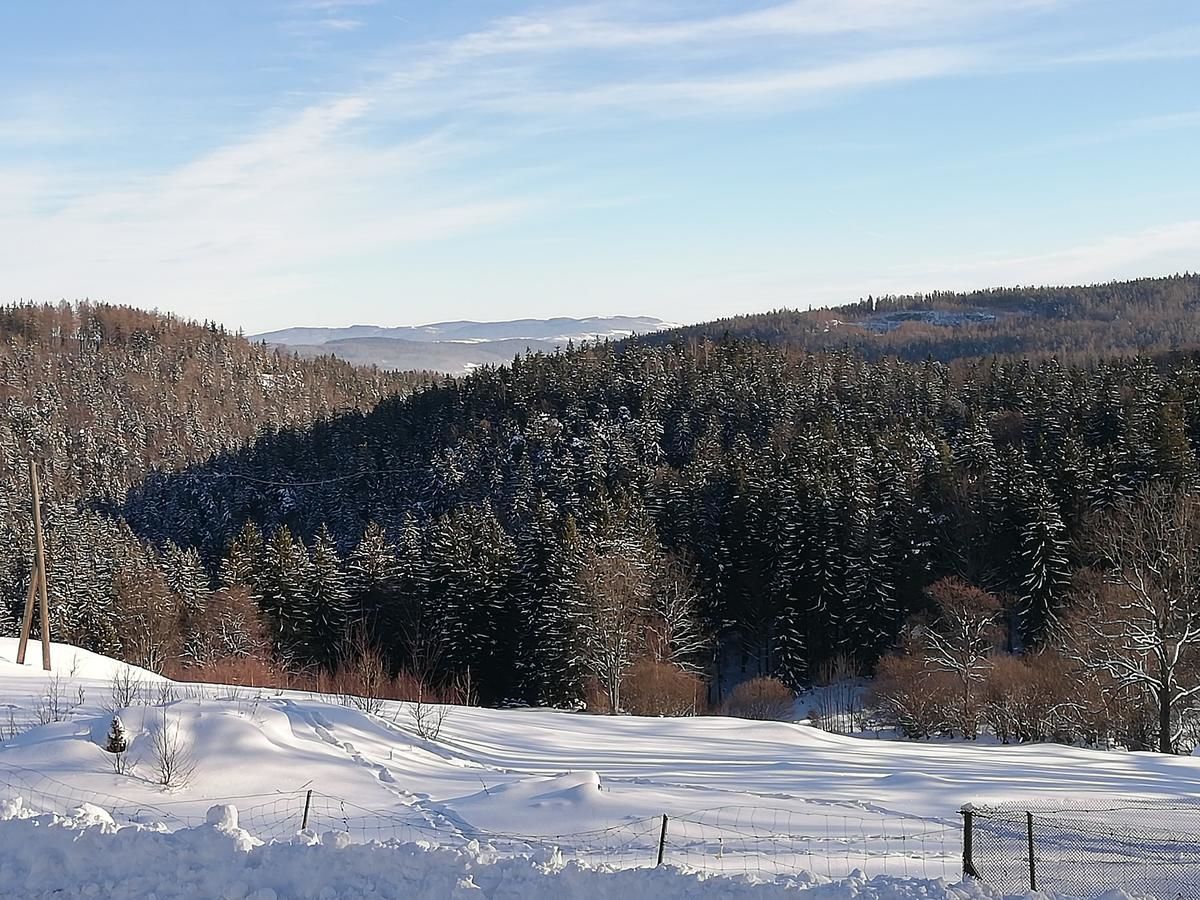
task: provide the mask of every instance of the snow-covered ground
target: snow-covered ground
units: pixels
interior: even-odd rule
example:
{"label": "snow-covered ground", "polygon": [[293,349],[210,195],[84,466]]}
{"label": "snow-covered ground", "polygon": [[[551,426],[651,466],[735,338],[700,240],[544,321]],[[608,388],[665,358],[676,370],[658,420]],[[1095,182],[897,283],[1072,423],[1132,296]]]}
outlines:
{"label": "snow-covered ground", "polygon": [[[908,893],[894,878],[959,878],[961,855],[959,808],[965,803],[1200,796],[1200,759],[1103,752],[1049,745],[1014,747],[903,743],[832,735],[804,725],[713,718],[649,719],[539,710],[451,709],[436,742],[418,737],[409,704],[386,703],[372,716],[329,697],[170,682],[136,669],[136,700],[113,702],[114,685],[128,669],[121,664],[68,646],[53,646],[54,674],[42,673],[36,644],[25,667],[15,665],[16,641],[0,639],[0,796],[21,797],[20,810],[67,815],[85,803],[106,810],[117,821],[180,832],[174,837],[131,828],[114,835],[98,825],[84,831],[17,818],[0,825],[0,879],[26,857],[5,855],[37,829],[37,845],[135,846],[151,856],[166,847],[188,859],[221,840],[205,822],[209,808],[220,802],[239,807],[242,827],[257,839],[289,842],[242,853],[232,870],[254,872],[269,864],[297,868],[297,854],[323,871],[405,867],[378,848],[337,851],[292,844],[307,815],[309,837],[338,831],[336,842],[419,841],[446,849],[423,864],[450,878],[522,879],[535,859],[557,871],[559,857],[620,868],[654,865],[666,815],[665,861],[710,872],[785,879],[788,892],[814,878],[839,880],[855,869],[894,880],[812,897],[976,896]],[[570,867],[552,877],[559,887],[544,896],[640,896],[623,880],[666,876],[614,875]],[[157,782],[152,745],[156,729],[177,736],[192,766],[184,782],[167,788]],[[118,775],[103,747],[115,706],[129,733],[131,771]],[[690,889],[654,881],[645,896],[681,896]],[[261,887],[281,888],[269,878],[244,874],[244,896]],[[516,889],[484,896],[535,896]],[[415,850],[387,849],[408,859]]]}

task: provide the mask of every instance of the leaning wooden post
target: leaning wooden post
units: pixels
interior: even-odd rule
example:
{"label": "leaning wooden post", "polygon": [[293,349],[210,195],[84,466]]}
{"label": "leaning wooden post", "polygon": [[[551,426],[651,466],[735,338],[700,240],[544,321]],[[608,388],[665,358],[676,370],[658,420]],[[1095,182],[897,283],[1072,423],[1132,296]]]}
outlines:
{"label": "leaning wooden post", "polygon": [[313,792],[312,789],[308,789],[306,795],[302,819],[302,831],[308,829],[308,824],[311,801]]}
{"label": "leaning wooden post", "polygon": [[970,804],[962,806],[960,812],[963,817],[963,849],[962,872],[964,877],[978,878],[979,876],[973,862],[973,809]]}
{"label": "leaning wooden post", "polygon": [[33,503],[33,512],[37,566],[40,573],[39,584],[40,603],[39,610],[41,629],[43,668],[47,671],[51,670],[47,575],[40,505],[40,490],[36,462],[31,458],[30,469]]}
{"label": "leaning wooden post", "polygon": [[38,594],[38,584],[40,576],[35,558],[31,566],[29,589],[27,595],[20,636],[17,658],[17,664],[24,665],[26,651],[31,629],[34,605]]}
{"label": "leaning wooden post", "polygon": [[43,664],[44,669],[50,670],[48,597],[46,578],[45,556],[40,507],[40,490],[36,463],[31,457],[29,467],[35,551],[18,649],[17,664],[24,664],[28,641],[31,633],[32,619],[35,600],[39,601]]}
{"label": "leaning wooden post", "polygon": [[663,865],[665,850],[665,842],[667,830],[668,816],[663,814],[662,819],[656,867]]}

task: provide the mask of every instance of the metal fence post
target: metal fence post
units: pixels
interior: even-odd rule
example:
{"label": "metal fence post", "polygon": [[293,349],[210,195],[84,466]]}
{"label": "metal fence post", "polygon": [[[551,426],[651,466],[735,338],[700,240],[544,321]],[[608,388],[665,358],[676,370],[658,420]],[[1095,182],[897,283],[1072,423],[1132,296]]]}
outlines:
{"label": "metal fence post", "polygon": [[665,846],[665,842],[667,830],[668,816],[663,813],[656,866],[661,866],[664,860]]}
{"label": "metal fence post", "polygon": [[979,876],[973,861],[973,809],[969,804],[961,808],[960,812],[963,817],[963,850],[962,873],[964,877],[978,878]]}
{"label": "metal fence post", "polygon": [[1034,848],[1033,814],[1027,811],[1027,833],[1028,853],[1029,869],[1030,889],[1036,891],[1037,889],[1036,872]]}
{"label": "metal fence post", "polygon": [[302,830],[307,830],[308,824],[311,801],[313,792],[312,789],[308,789],[306,795],[302,819]]}

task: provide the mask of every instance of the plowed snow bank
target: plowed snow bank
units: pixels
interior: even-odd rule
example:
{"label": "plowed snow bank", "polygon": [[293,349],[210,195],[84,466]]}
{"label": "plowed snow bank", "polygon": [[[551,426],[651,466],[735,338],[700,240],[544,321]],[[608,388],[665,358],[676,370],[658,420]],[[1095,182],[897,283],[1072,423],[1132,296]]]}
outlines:
{"label": "plowed snow bank", "polygon": [[[762,882],[743,877],[705,876],[672,868],[607,871],[549,859],[495,858],[486,847],[469,846],[462,850],[432,849],[416,844],[347,844],[338,833],[298,836],[294,842],[262,844],[237,827],[236,809],[214,806],[205,825],[169,832],[137,827],[117,828],[102,809],[81,809],[71,817],[29,816],[18,799],[0,804],[0,889],[6,896],[32,898],[110,897],[125,900],[171,900],[207,898],[230,900],[363,900],[393,898],[408,900],[633,900],[701,900],[707,898],[770,900],[971,900],[996,897],[973,884],[949,885],[939,880],[854,877],[828,882],[806,874]],[[1118,891],[1109,900],[1126,897]]]}

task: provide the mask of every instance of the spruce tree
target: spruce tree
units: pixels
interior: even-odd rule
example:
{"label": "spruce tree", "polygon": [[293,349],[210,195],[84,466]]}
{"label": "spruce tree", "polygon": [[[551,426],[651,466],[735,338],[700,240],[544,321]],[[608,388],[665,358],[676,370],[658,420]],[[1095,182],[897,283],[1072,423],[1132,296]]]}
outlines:
{"label": "spruce tree", "polygon": [[308,660],[327,670],[334,670],[343,651],[350,624],[350,597],[340,558],[328,529],[322,527],[311,550],[311,564],[308,575],[307,609],[308,631],[305,653]]}

